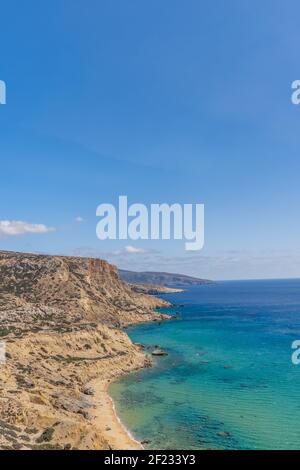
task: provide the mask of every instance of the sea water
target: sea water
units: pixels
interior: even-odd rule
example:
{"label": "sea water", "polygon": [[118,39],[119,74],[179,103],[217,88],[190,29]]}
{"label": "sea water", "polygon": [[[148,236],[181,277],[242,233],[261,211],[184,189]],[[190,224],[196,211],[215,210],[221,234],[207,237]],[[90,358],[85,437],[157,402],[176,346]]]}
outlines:
{"label": "sea water", "polygon": [[146,324],[129,329],[128,334],[134,342],[143,343],[149,353],[154,346],[159,345],[169,356],[155,358],[155,367],[130,374],[110,387],[110,392],[121,420],[137,439],[149,441],[144,447],[154,449],[300,449],[300,366],[293,365],[291,344],[296,339],[300,339],[300,280],[274,280],[270,281],[245,281],[225,282],[188,288],[186,292],[165,296],[166,299],[176,304],[169,312],[179,314],[178,320]]}

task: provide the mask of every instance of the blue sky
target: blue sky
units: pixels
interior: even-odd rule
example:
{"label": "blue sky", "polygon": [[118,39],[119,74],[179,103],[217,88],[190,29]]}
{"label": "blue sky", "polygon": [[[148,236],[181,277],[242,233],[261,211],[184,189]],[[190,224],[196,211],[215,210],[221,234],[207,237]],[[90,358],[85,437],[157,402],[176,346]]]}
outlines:
{"label": "blue sky", "polygon": [[[28,0],[24,2],[13,0],[1,6],[0,46],[1,50],[0,77],[7,85],[7,106],[0,106],[0,155],[1,161],[0,220],[41,224],[54,229],[41,233],[0,236],[0,247],[4,249],[53,253],[99,255],[125,268],[169,270],[218,279],[281,277],[300,277],[299,171],[300,167],[300,108],[291,104],[291,82],[300,78],[299,53],[299,2],[270,0],[186,1],[104,0]],[[205,248],[198,254],[185,253],[183,242],[100,242],[95,235],[97,205],[103,202],[116,202],[120,194],[127,194],[130,202],[155,203],[163,202],[205,203]],[[128,249],[126,245],[132,245],[140,251]]]}

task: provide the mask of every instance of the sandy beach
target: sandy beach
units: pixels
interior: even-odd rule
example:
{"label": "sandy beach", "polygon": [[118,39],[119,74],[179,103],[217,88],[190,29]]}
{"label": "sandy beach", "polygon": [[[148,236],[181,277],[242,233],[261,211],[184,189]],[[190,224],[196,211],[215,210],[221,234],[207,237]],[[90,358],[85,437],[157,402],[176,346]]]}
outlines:
{"label": "sandy beach", "polygon": [[130,433],[122,423],[116,413],[113,401],[108,393],[108,388],[110,384],[107,380],[99,379],[94,379],[87,386],[95,391],[94,395],[90,397],[92,403],[94,407],[93,413],[94,415],[94,423],[101,432],[101,434],[107,441],[112,450],[142,450],[143,448],[142,444],[133,438]]}

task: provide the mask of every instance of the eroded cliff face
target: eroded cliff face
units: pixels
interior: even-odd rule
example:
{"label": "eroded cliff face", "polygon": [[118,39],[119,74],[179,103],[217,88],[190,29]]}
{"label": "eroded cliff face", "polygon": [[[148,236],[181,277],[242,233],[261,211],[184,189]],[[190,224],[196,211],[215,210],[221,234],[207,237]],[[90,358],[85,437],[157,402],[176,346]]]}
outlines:
{"label": "eroded cliff face", "polygon": [[168,318],[163,314],[152,311],[157,307],[167,307],[167,303],[156,298],[134,292],[128,285],[119,279],[117,268],[104,261],[73,257],[57,257],[5,252],[0,252],[0,339],[6,344],[6,362],[0,366],[0,448],[51,448],[108,449],[110,444],[93,421],[93,405],[89,399],[90,391],[86,389],[87,382],[100,377],[107,380],[150,364],[150,360],[128,337],[120,328],[134,323]]}
{"label": "eroded cliff face", "polygon": [[6,252],[0,252],[0,302],[1,320],[8,322],[10,318],[16,319],[21,329],[24,322],[36,327],[79,327],[84,323],[94,322],[119,327],[142,321],[161,318],[161,314],[153,314],[153,309],[157,307],[163,307],[168,304],[160,299],[135,293],[131,287],[119,278],[117,268],[102,260],[88,258],[47,256]]}

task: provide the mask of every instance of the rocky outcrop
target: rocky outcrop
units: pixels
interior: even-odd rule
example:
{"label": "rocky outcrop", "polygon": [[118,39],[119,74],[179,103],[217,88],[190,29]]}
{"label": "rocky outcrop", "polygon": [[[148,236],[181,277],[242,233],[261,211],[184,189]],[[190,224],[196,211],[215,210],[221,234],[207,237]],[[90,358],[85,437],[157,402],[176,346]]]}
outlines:
{"label": "rocky outcrop", "polygon": [[181,274],[168,273],[164,272],[152,272],[148,271],[144,272],[137,272],[125,270],[119,270],[120,277],[127,282],[133,284],[151,284],[156,286],[181,287],[208,284],[213,282],[206,279],[202,279],[194,277]]}
{"label": "rocky outcrop", "polygon": [[168,354],[167,352],[162,350],[161,348],[157,347],[152,351],[152,355],[155,356],[167,356]]}
{"label": "rocky outcrop", "polygon": [[47,256],[6,252],[0,252],[0,314],[1,323],[19,323],[26,323],[37,328],[42,327],[69,328],[78,327],[87,322],[104,323],[111,326],[120,327],[152,319],[159,319],[163,316],[158,313],[153,313],[153,309],[169,305],[164,301],[134,292],[131,287],[119,278],[117,268],[102,260],[85,258],[71,257]]}
{"label": "rocky outcrop", "polygon": [[152,295],[156,295],[169,294],[180,293],[184,291],[183,289],[179,288],[173,288],[164,286],[148,284],[130,284],[131,289],[135,292],[140,293],[142,293]]}
{"label": "rocky outcrop", "polygon": [[104,380],[111,380],[130,371],[149,365],[150,360],[139,346],[132,343],[122,328],[133,323],[164,319],[169,317],[152,309],[169,306],[165,301],[133,291],[129,285],[119,279],[117,268],[104,261],[92,259],[0,252],[0,339],[6,344],[6,361],[0,367],[0,448],[20,449],[51,448],[108,449],[111,445],[93,420],[94,406],[89,399],[93,392],[87,384],[91,381],[100,377]]}
{"label": "rocky outcrop", "polygon": [[[82,449],[109,449],[110,443],[104,439],[93,418],[96,411],[88,399],[86,384],[97,377],[109,380],[144,366],[148,358],[134,346],[124,332],[104,326],[99,326],[93,329],[67,333],[54,332],[29,334],[16,341],[7,341],[7,363],[1,366],[0,405],[0,416],[2,429],[0,425],[0,448],[47,449],[77,448]],[[51,435],[47,434],[46,430],[51,430]]]}

